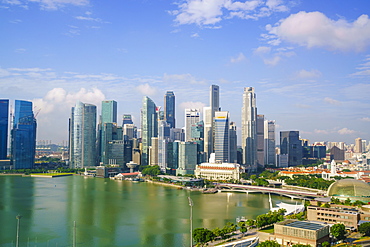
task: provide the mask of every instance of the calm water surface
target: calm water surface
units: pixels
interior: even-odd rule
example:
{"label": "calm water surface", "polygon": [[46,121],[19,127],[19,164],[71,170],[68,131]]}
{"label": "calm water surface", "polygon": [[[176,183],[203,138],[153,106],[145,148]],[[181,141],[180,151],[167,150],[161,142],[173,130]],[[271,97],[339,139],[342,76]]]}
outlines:
{"label": "calm water surface", "polygon": [[[254,218],[258,215],[268,212],[269,204],[267,195],[258,194],[230,193],[204,194],[148,183],[137,183],[97,178],[87,178],[79,176],[74,176],[55,178],[36,178],[12,176],[0,176],[0,246],[15,246],[17,221],[15,217],[18,213],[23,216],[20,222],[20,246],[72,246],[73,241],[74,221],[76,222],[76,232],[77,246],[136,246],[155,247],[189,246],[190,236],[190,209],[187,197],[191,196],[194,203],[193,210],[193,228],[202,227],[212,229],[216,227],[222,227],[228,222],[235,222],[235,217],[242,216],[249,218]],[[290,202],[290,199],[272,196],[273,203],[280,201]]]}

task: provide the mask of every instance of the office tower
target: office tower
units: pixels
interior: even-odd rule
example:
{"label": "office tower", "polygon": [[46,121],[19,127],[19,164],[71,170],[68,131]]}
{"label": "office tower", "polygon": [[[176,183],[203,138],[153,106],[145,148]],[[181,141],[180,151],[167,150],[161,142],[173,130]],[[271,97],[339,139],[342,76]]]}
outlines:
{"label": "office tower", "polygon": [[124,134],[125,138],[130,139],[136,138],[135,132],[136,126],[135,128],[134,124],[124,124],[123,127],[123,136]]}
{"label": "office tower", "polygon": [[9,100],[7,99],[0,99],[0,160],[3,160],[7,158],[7,150],[8,136],[8,132],[9,112]]}
{"label": "office tower", "polygon": [[105,156],[107,152],[107,146],[109,141],[113,140],[114,139],[110,138],[112,135],[112,133],[106,133],[106,131],[112,131],[113,126],[104,126],[108,123],[116,125],[117,121],[117,102],[113,100],[102,101],[102,109],[100,121],[98,128],[98,137],[99,135],[98,144],[98,151],[99,151],[98,155],[100,158],[100,162],[102,162],[105,164],[107,160]]}
{"label": "office tower", "polygon": [[158,137],[152,137],[151,144],[151,146],[149,148],[149,156],[150,160],[149,165],[154,166],[154,165],[158,165]]}
{"label": "office tower", "polygon": [[265,120],[264,125],[264,135],[265,149],[265,164],[272,165],[276,165],[276,161],[275,146],[276,146],[275,141],[275,121],[273,120]]}
{"label": "office tower", "polygon": [[238,163],[237,160],[237,128],[235,123],[233,122],[231,122],[229,126],[229,158],[229,163]]}
{"label": "office tower", "polygon": [[256,123],[257,141],[256,143],[257,147],[257,165],[261,167],[264,167],[265,163],[265,159],[264,138],[264,115],[259,115],[261,114],[257,115]]}
{"label": "office tower", "polygon": [[152,144],[152,137],[157,137],[158,130],[157,119],[157,108],[155,104],[149,97],[145,96],[144,95],[142,103],[143,105],[141,111],[141,124],[142,146],[142,160],[141,165],[148,165],[149,163],[149,148]]}
{"label": "office tower", "polygon": [[123,115],[123,119],[122,126],[124,126],[126,124],[133,124],[132,117],[130,114],[125,114]]}
{"label": "office tower", "polygon": [[170,126],[170,128],[175,128],[175,96],[173,92],[174,91],[167,91],[164,97],[164,119]]}
{"label": "office tower", "polygon": [[363,152],[362,147],[362,139],[360,138],[356,138],[355,141],[355,145],[354,152],[357,153],[361,153]]}
{"label": "office tower", "polygon": [[34,165],[35,154],[36,146],[36,129],[37,127],[36,120],[33,113],[32,106],[32,102],[27,101],[15,100],[15,107],[13,123],[13,127],[11,131],[11,163],[14,169],[32,169]]}
{"label": "office tower", "polygon": [[111,140],[107,142],[107,146],[106,155],[105,153],[106,160],[104,161],[104,165],[111,165],[109,166],[115,165],[127,168],[125,166],[127,162],[125,162],[124,150],[125,146],[124,140]]}
{"label": "office tower", "polygon": [[202,119],[202,121],[195,123],[191,126],[191,141],[196,142],[197,144],[197,164],[200,164],[207,161],[206,160],[204,153],[204,122]]}
{"label": "office tower", "polygon": [[242,118],[241,122],[242,134],[242,140],[241,138],[243,153],[243,163],[247,166],[254,172],[257,168],[257,148],[256,141],[257,137],[256,122],[257,114],[256,99],[256,95],[253,87],[245,87],[243,95]]}
{"label": "office tower", "polygon": [[178,168],[179,152],[179,145],[180,141],[174,141],[172,142],[168,142],[167,147],[167,168],[168,170],[166,172],[172,175],[176,175],[176,169]]}
{"label": "office tower", "polygon": [[213,127],[214,129],[214,148],[215,158],[216,162],[228,163],[229,161],[229,112],[227,111],[216,111],[215,114]]}
{"label": "office tower", "polygon": [[210,88],[210,107],[204,108],[204,122],[205,126],[204,137],[205,142],[204,143],[204,152],[206,153],[207,159],[211,156],[209,155],[214,152],[214,133],[213,126],[215,113],[216,111],[220,111],[219,94],[219,86],[215,85],[211,85]]}
{"label": "office tower", "polygon": [[178,163],[178,167],[176,171],[176,175],[180,175],[179,174],[183,175],[190,174],[194,174],[194,172],[197,162],[197,144],[194,142],[180,142],[179,145]]}
{"label": "office tower", "polygon": [[162,120],[158,122],[158,164],[162,172],[166,172],[167,166],[167,143],[169,142],[170,138],[170,124],[163,120]]}
{"label": "office tower", "polygon": [[368,151],[367,148],[367,144],[366,146],[367,142],[366,140],[362,140],[362,152],[367,152]]}
{"label": "office tower", "polygon": [[[101,162],[105,165],[109,165],[113,163],[108,161],[112,159],[112,154],[109,150],[109,143],[116,145],[117,143],[113,141],[119,141],[124,140],[123,129],[121,126],[117,126],[116,123],[104,123],[102,127],[102,136],[101,138],[105,148],[103,150],[101,157]],[[121,149],[121,153],[123,156],[123,150],[124,148]],[[122,162],[119,164],[122,165]]]}
{"label": "office tower", "polygon": [[288,155],[288,166],[294,166],[301,165],[302,163],[302,146],[301,141],[299,138],[299,131],[281,131],[280,134],[280,154],[283,155]]}
{"label": "office tower", "polygon": [[191,139],[191,128],[192,124],[199,122],[200,118],[200,110],[198,109],[185,109],[185,141],[190,141]]}
{"label": "office tower", "polygon": [[70,122],[70,163],[71,168],[83,168],[87,166],[96,166],[96,151],[95,147],[96,139],[96,117],[97,113],[96,106],[91,104],[86,104],[78,101],[74,107],[72,107],[72,112]]}
{"label": "office tower", "polygon": [[102,101],[102,114],[101,112],[102,118],[102,123],[117,123],[117,102],[113,100],[108,100],[110,101]]}
{"label": "office tower", "polygon": [[175,140],[181,141],[185,141],[185,134],[184,129],[180,128],[171,128],[170,131],[170,140],[173,141],[177,141]]}

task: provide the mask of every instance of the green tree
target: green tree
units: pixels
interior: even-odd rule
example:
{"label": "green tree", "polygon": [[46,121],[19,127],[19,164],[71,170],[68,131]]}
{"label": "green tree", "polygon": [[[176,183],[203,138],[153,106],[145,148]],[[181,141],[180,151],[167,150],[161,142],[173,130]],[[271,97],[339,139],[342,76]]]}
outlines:
{"label": "green tree", "polygon": [[311,245],[307,244],[308,245],[300,244],[293,244],[292,247],[311,247]]}
{"label": "green tree", "polygon": [[222,230],[220,228],[216,227],[216,228],[212,230],[213,233],[215,237],[222,237]]}
{"label": "green tree", "polygon": [[338,240],[342,240],[345,239],[345,233],[346,233],[345,229],[345,225],[343,224],[334,224],[330,229],[330,231],[333,237],[334,237]]}
{"label": "green tree", "polygon": [[244,235],[247,231],[248,230],[247,227],[246,222],[242,221],[238,222],[239,229],[240,231],[243,235],[244,237]]}
{"label": "green tree", "polygon": [[280,244],[275,241],[269,240],[265,240],[267,241],[261,242],[259,243],[257,247],[280,247]]}
{"label": "green tree", "polygon": [[205,228],[195,228],[193,232],[193,237],[194,241],[201,245],[202,247],[206,243],[213,240],[214,238],[214,234],[212,231]]}
{"label": "green tree", "polygon": [[157,165],[153,166],[145,166],[147,167],[143,168],[142,173],[143,175],[147,175],[154,176],[159,175],[161,173],[160,170],[159,166]]}
{"label": "green tree", "polygon": [[344,201],[344,205],[351,205],[351,200],[352,199],[348,198]]}
{"label": "green tree", "polygon": [[358,228],[358,231],[366,236],[370,236],[370,222],[366,222],[361,224],[360,224]]}
{"label": "green tree", "polygon": [[329,247],[332,245],[328,242],[326,241],[321,244],[322,246],[323,247]]}

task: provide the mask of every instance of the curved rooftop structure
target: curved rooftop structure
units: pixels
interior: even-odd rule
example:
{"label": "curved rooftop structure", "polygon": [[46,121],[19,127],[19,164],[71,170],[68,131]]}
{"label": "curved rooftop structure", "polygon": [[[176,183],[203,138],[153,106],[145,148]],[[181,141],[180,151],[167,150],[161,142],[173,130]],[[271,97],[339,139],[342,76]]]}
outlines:
{"label": "curved rooftop structure", "polygon": [[360,201],[366,202],[370,202],[370,185],[365,182],[359,180],[353,179],[344,179],[336,182],[330,185],[328,189],[327,195],[333,197],[337,198],[341,200],[345,200],[349,198],[353,201],[359,200]]}

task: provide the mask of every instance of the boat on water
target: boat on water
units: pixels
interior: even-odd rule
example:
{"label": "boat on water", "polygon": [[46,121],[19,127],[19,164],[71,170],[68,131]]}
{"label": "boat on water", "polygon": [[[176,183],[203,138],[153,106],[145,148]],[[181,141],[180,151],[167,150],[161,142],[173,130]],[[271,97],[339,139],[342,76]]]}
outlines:
{"label": "boat on water", "polygon": [[298,202],[295,203],[297,204],[291,204],[283,202],[277,203],[275,208],[272,205],[271,195],[269,194],[270,211],[275,212],[273,211],[277,211],[280,209],[284,209],[287,211],[283,214],[286,215],[296,214],[302,212],[305,210],[305,206],[302,204],[298,204]]}

